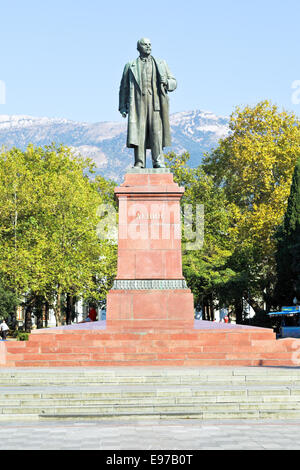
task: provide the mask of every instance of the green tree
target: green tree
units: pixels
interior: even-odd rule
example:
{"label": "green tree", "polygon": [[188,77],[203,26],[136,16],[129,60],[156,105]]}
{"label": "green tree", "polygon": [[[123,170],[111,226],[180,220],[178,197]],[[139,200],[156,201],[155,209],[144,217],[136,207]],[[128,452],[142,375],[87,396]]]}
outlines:
{"label": "green tree", "polygon": [[[101,192],[104,182],[98,179],[93,180],[88,176],[94,172],[94,166],[90,160],[74,155],[68,147],[51,145],[44,148],[35,148],[31,145],[23,152],[17,149],[2,152],[0,156],[0,254],[1,260],[0,271],[4,274],[17,295],[26,294],[27,298],[28,318],[33,308],[38,309],[41,297],[54,309],[58,326],[63,322],[62,300],[65,294],[72,296],[102,298],[109,286],[108,272],[114,271],[116,262],[116,247],[108,241],[99,239],[96,230],[100,218],[97,214],[97,209],[108,196],[108,192],[103,196]],[[106,183],[107,188],[112,184]]]}
{"label": "green tree", "polygon": [[226,200],[223,188],[215,186],[212,176],[205,173],[201,165],[196,168],[188,167],[189,156],[188,152],[178,157],[174,152],[165,156],[174,175],[174,179],[180,186],[184,186],[185,192],[182,201],[182,208],[189,203],[195,210],[197,204],[204,204],[204,236],[203,245],[200,249],[188,250],[188,242],[183,235],[182,245],[183,253],[183,272],[189,286],[194,294],[195,306],[202,309],[207,319],[213,319],[213,311],[217,301],[223,304],[229,299],[224,286],[235,276],[235,272],[226,266],[233,250],[235,233],[230,226],[232,220],[234,207]]}
{"label": "green tree", "polygon": [[274,235],[283,218],[287,203],[294,166],[300,153],[300,123],[294,114],[282,111],[266,100],[253,107],[247,106],[243,109],[237,108],[230,118],[230,134],[219,142],[219,146],[205,158],[204,169],[213,178],[215,187],[224,189],[226,198],[234,207],[234,217],[231,224],[236,242],[236,246],[227,266],[237,273],[235,286],[238,297],[236,301],[240,304],[240,298],[245,297],[257,313],[270,308],[273,289],[276,280],[275,269],[275,253],[276,247]]}
{"label": "green tree", "polygon": [[14,291],[6,286],[2,279],[0,277],[0,319],[4,319],[6,320],[12,318],[14,318],[15,311],[18,304],[18,299],[17,299]]}

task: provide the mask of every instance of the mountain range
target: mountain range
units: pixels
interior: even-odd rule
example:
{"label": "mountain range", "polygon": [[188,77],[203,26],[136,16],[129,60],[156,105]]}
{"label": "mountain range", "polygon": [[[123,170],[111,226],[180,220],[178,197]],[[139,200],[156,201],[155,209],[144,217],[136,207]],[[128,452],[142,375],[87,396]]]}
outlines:
{"label": "mountain range", "polygon": [[[0,145],[9,148],[14,146],[23,149],[30,143],[39,146],[49,145],[53,142],[70,146],[77,152],[94,160],[97,166],[97,172],[120,183],[127,168],[131,167],[133,163],[133,150],[126,147],[126,122],[104,122],[94,123],[78,122],[65,119],[41,117],[43,118],[21,115],[0,115]],[[210,112],[197,110],[174,113],[170,117],[170,121],[172,136],[172,148],[166,148],[165,152],[172,150],[178,153],[189,152],[191,156],[190,161],[190,166],[196,166],[200,164],[204,153],[215,147],[220,139],[229,134],[228,118],[217,116]],[[152,166],[148,158],[148,166]]]}

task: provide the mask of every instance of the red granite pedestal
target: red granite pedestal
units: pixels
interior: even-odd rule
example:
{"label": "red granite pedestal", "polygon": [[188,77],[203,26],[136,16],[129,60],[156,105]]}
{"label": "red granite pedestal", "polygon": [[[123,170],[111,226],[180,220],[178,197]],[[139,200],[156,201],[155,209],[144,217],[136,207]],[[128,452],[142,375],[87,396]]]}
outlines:
{"label": "red granite pedestal", "polygon": [[141,170],[141,172],[126,174],[124,183],[114,191],[119,202],[118,268],[114,288],[107,294],[107,331],[147,331],[152,329],[161,330],[180,329],[184,330],[193,328],[194,316],[193,296],[187,287],[182,273],[180,200],[185,190],[174,183],[172,173],[149,172]]}
{"label": "red granite pedestal", "polygon": [[0,367],[40,367],[151,366],[287,366],[300,367],[300,340],[294,339],[277,340],[272,330],[239,325],[221,324],[194,320],[193,295],[187,287],[182,273],[181,246],[180,202],[184,189],[175,184],[171,173],[148,170],[135,173],[133,169],[125,178],[124,183],[115,190],[119,203],[119,233],[117,278],[107,297],[107,321],[81,324],[33,331],[28,342],[0,342]]}

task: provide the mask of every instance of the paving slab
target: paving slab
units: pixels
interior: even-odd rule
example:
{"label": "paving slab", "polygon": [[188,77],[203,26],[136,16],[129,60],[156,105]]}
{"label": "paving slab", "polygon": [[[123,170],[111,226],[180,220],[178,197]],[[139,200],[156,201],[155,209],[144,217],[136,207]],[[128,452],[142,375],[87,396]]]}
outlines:
{"label": "paving slab", "polygon": [[40,450],[65,450],[69,449],[96,450],[201,450],[229,450],[236,449],[240,450],[287,449],[300,449],[300,420],[294,421],[271,421],[267,422],[256,420],[250,423],[242,420],[238,421],[220,421],[200,422],[196,420],[191,420],[184,422],[176,420],[168,422],[153,420],[146,423],[137,421],[133,423],[115,422],[91,422],[79,423],[75,421],[64,423],[55,421],[30,423],[21,421],[17,422],[1,423],[0,432],[0,450],[23,450],[27,449]]}

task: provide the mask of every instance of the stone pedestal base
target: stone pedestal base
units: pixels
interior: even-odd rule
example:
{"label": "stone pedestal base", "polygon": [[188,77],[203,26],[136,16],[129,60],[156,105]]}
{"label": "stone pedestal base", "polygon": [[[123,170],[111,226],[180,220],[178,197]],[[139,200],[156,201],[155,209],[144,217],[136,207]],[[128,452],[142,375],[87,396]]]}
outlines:
{"label": "stone pedestal base", "polygon": [[107,331],[130,332],[180,330],[193,329],[194,315],[193,296],[187,287],[182,273],[180,201],[184,191],[173,180],[173,175],[168,169],[158,170],[145,169],[141,170],[134,169],[125,175],[125,182],[114,191],[119,203],[118,269],[113,288],[107,295]]}
{"label": "stone pedestal base", "polygon": [[[168,367],[173,366],[185,367],[236,366],[280,366],[299,367],[299,360],[297,356],[300,346],[300,340],[292,338],[277,341],[272,330],[239,325],[219,324],[212,322],[196,321],[194,329],[182,331],[125,331],[121,332],[105,330],[104,322],[88,323],[48,329],[34,330],[28,341],[20,342],[11,341],[3,342],[0,349],[0,367],[48,367],[116,367],[131,366],[135,367],[150,366]],[[111,298],[118,297],[117,291]],[[150,320],[155,324],[156,320]],[[139,322],[135,320],[132,324]]]}

